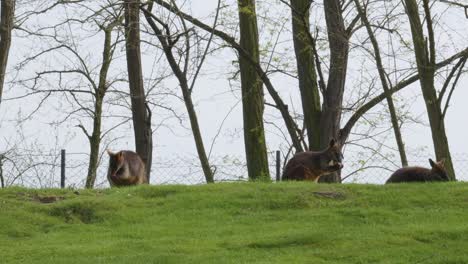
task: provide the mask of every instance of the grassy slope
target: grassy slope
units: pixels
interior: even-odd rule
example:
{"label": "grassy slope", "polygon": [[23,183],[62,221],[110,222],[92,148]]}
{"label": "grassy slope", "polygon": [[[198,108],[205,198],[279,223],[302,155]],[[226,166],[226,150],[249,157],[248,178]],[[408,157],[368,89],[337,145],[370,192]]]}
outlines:
{"label": "grassy slope", "polygon": [[[78,194],[68,190],[30,190],[15,188],[0,190],[0,263],[255,263],[468,263],[468,183],[427,184],[406,184],[386,186],[360,185],[319,185],[307,183],[284,183],[278,184],[244,183],[195,186],[143,186],[135,188],[90,191],[81,189]],[[38,203],[37,198],[51,195],[64,196],[64,200],[49,204]],[[312,192],[336,192],[343,196],[333,198],[318,196]]]}

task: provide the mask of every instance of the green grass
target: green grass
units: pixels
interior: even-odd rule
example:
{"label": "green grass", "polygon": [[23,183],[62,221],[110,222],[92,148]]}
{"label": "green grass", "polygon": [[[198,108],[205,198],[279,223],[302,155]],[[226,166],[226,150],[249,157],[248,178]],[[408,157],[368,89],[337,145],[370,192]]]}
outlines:
{"label": "green grass", "polygon": [[[468,183],[368,185],[334,185],[303,183],[276,184],[256,183],[240,183],[193,186],[143,186],[130,188],[99,190],[33,190],[14,188],[0,190],[0,263],[251,263],[459,263],[468,263]],[[58,197],[54,203],[43,203],[39,200]]]}

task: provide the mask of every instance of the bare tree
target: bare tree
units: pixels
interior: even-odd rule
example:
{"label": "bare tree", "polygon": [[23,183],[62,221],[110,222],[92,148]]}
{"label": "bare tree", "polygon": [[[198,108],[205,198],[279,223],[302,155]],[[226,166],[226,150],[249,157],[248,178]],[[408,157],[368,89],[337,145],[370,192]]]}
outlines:
{"label": "bare tree", "polygon": [[15,8],[15,0],[1,0],[0,28],[0,105],[1,105],[3,90],[5,79],[5,75],[11,43],[11,33],[13,28]]}
{"label": "bare tree", "polygon": [[104,97],[109,87],[107,76],[115,48],[115,43],[112,43],[112,29],[120,23],[118,16],[116,20],[112,21],[106,25],[101,25],[99,26],[104,33],[105,37],[104,38],[103,53],[102,62],[99,74],[99,83],[96,85],[93,80],[92,85],[95,98],[93,116],[93,130],[91,136],[81,124],[80,127],[86,135],[90,144],[90,153],[88,171],[85,186],[87,188],[93,188],[95,183],[100,151],[100,146],[102,135],[101,130],[102,112]]}
{"label": "bare tree", "polygon": [[[179,82],[183,97],[184,102],[188,113],[194,139],[197,151],[205,177],[206,183],[214,183],[214,177],[213,172],[211,169],[204,145],[201,132],[199,125],[197,116],[192,99],[192,93],[196,76],[190,85],[187,75],[187,70],[189,65],[191,44],[190,41],[190,31],[187,27],[184,20],[182,19],[183,32],[176,34],[171,32],[168,24],[151,13],[154,4],[150,3],[147,8],[141,7],[142,10],[148,23],[161,44],[167,60],[171,68]],[[173,51],[177,42],[182,36],[185,38],[185,53],[185,59],[180,59],[176,58]],[[178,61],[183,61],[183,65],[180,67]],[[201,65],[195,70],[199,71]],[[160,28],[157,24],[158,23],[163,28]]]}
{"label": "bare tree", "polygon": [[135,139],[136,152],[139,154],[146,166],[148,182],[150,180],[150,176],[152,161],[152,152],[153,148],[151,122],[151,113],[147,104],[146,99],[143,82],[141,58],[140,45],[140,35],[139,16],[140,0],[124,0],[125,27],[126,52],[127,60],[127,65],[130,91]]}
{"label": "bare tree", "polygon": [[[101,6],[96,10],[88,6],[89,16],[81,16],[81,20],[73,17],[69,17],[63,21],[59,21],[51,27],[40,28],[34,32],[24,26],[18,29],[27,33],[31,40],[49,44],[47,48],[41,50],[35,54],[27,57],[19,64],[22,68],[29,63],[51,56],[58,55],[68,61],[62,67],[55,65],[51,68],[43,67],[40,71],[36,72],[32,78],[21,79],[17,82],[25,87],[29,92],[19,98],[24,98],[39,94],[45,95],[30,117],[45,104],[46,100],[53,94],[63,94],[66,102],[70,103],[70,108],[63,109],[60,113],[65,114],[64,118],[55,123],[63,123],[70,119],[74,119],[79,123],[75,126],[82,130],[88,141],[90,148],[85,188],[93,188],[95,184],[97,169],[102,156],[100,150],[101,142],[105,135],[115,128],[127,122],[129,118],[123,118],[123,121],[113,125],[109,130],[103,130],[102,125],[104,99],[110,87],[115,83],[123,80],[116,78],[108,78],[109,68],[113,59],[114,52],[122,38],[119,30],[117,37],[113,38],[112,33],[115,27],[119,26],[123,21],[122,11],[111,3],[107,6]],[[97,33],[104,33],[103,42],[102,61],[98,62],[99,66],[94,66],[88,53],[81,50],[80,45],[76,44],[76,34],[72,30],[68,32],[59,30],[64,27],[76,30],[75,26],[88,29]],[[52,7],[37,13],[44,16],[54,11]],[[53,85],[48,84],[46,89],[42,87],[42,81],[53,80]],[[89,117],[92,121],[92,128],[88,129],[85,124],[89,122]]]}
{"label": "bare tree", "polygon": [[[374,55],[380,79],[383,90],[387,93],[392,88],[390,83],[387,80],[387,74],[384,68],[382,61],[380,49],[379,45],[370,24],[368,20],[367,15],[366,9],[361,7],[359,0],[354,0],[357,10],[362,22],[366,29],[370,39],[372,45],[374,50]],[[388,106],[393,129],[399,152],[402,166],[404,167],[408,166],[408,163],[405,149],[401,133],[400,126],[397,115],[393,99],[391,95],[387,95],[386,99]]]}
{"label": "bare tree", "polygon": [[436,157],[437,160],[445,159],[445,166],[450,179],[455,180],[455,172],[453,166],[446,134],[443,113],[441,109],[441,102],[443,94],[438,97],[435,87],[434,78],[436,70],[436,55],[434,33],[431,13],[428,0],[423,0],[422,2],[425,16],[426,28],[428,36],[424,35],[423,25],[419,16],[419,10],[417,0],[405,0],[406,13],[410,22],[412,36],[418,72],[420,77],[420,84],[425,103],[430,124]]}

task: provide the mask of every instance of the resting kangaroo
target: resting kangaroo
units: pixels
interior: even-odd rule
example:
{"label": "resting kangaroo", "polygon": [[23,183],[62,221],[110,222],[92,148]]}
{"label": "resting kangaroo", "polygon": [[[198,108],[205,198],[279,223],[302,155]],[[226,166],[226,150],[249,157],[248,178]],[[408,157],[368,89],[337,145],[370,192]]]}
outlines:
{"label": "resting kangaroo", "polygon": [[149,183],[146,176],[145,164],[144,163],[138,154],[132,151],[126,151],[126,150],[115,153],[113,153],[109,150],[107,150],[110,157],[108,173],[107,177],[111,186],[111,187],[118,186],[125,186],[143,184]]}
{"label": "resting kangaroo", "polygon": [[449,181],[446,171],[444,167],[444,160],[442,159],[441,161],[435,162],[431,159],[428,160],[431,166],[431,169],[420,167],[407,167],[401,168],[395,171],[386,182],[387,183],[412,182],[420,182],[443,181]]}
{"label": "resting kangaroo", "polygon": [[328,148],[322,151],[308,151],[295,154],[288,162],[284,170],[282,179],[287,180],[305,180],[317,182],[321,176],[337,171],[343,168],[342,162],[343,156],[340,149],[340,147],[333,138],[329,144]]}

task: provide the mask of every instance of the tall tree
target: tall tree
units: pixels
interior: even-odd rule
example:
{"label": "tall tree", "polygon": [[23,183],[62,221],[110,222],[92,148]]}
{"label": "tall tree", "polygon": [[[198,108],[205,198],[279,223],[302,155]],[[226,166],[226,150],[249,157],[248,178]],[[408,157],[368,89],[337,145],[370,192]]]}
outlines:
{"label": "tall tree", "polygon": [[0,105],[1,105],[4,83],[5,79],[5,75],[8,59],[9,52],[11,44],[11,34],[13,27],[15,8],[15,0],[1,0],[0,28]]}
{"label": "tall tree", "polygon": [[[386,94],[391,88],[391,84],[387,80],[387,75],[384,68],[382,61],[381,55],[380,48],[374,33],[368,20],[366,9],[361,7],[359,0],[354,0],[357,10],[362,22],[366,29],[370,39],[372,45],[374,50],[374,56],[383,90]],[[386,98],[390,114],[391,121],[400,156],[400,159],[403,167],[408,166],[408,163],[405,149],[402,137],[399,123],[393,99],[391,95],[387,95]]]}
{"label": "tall tree", "polygon": [[150,176],[152,159],[152,153],[153,145],[152,140],[151,117],[151,113],[147,105],[143,82],[140,47],[140,24],[139,14],[140,0],[124,0],[125,29],[126,52],[129,83],[131,99],[131,104],[133,120],[135,140],[136,152],[140,155],[146,166],[148,180],[150,180]]}
{"label": "tall tree", "polygon": [[320,119],[321,113],[320,98],[315,65],[314,46],[310,37],[309,12],[311,0],[291,0],[290,3],[292,14],[292,27],[294,47],[297,66],[297,71],[301,96],[305,127],[307,131],[309,150],[320,150]]}
{"label": "tall tree", "polygon": [[[349,39],[350,33],[345,27],[340,0],[326,0],[324,4],[325,17],[326,21],[328,37],[330,56],[329,72],[328,77],[327,86],[324,92],[324,97],[322,105],[322,112],[320,124],[320,143],[322,149],[327,147],[331,138],[340,139],[340,128],[342,109],[343,95],[345,86],[349,49]],[[320,182],[342,182],[339,173],[334,173],[320,178]],[[344,142],[340,140],[342,145]]]}
{"label": "tall tree", "polygon": [[[263,121],[264,104],[263,85],[262,81],[254,66],[243,56],[239,56],[239,61],[241,82],[243,113],[244,133],[245,148],[247,163],[249,179],[253,180],[262,179],[269,180],[269,172]],[[251,59],[258,63],[260,61],[259,52],[258,32],[256,15],[255,0],[238,0],[238,8],[240,32],[240,46],[247,52]]]}
{"label": "tall tree", "polygon": [[[88,171],[85,186],[87,188],[93,188],[95,183],[99,157],[99,151],[102,137],[101,130],[102,110],[105,95],[109,86],[107,80],[107,76],[112,59],[115,47],[112,43],[112,31],[119,21],[117,20],[108,24],[100,26],[101,29],[104,33],[104,41],[102,58],[102,62],[99,74],[99,81],[97,85],[92,81],[93,92],[94,96],[94,111],[92,112],[93,116],[93,130],[90,136],[82,125],[79,125],[85,133],[90,143],[90,151]],[[93,80],[90,77],[89,80]]]}
{"label": "tall tree", "polygon": [[[190,40],[189,31],[185,24],[185,22],[182,18],[183,29],[185,31],[181,34],[170,34],[169,26],[160,19],[154,16],[151,12],[154,3],[150,3],[146,9],[142,7],[146,20],[159,40],[167,60],[174,74],[178,79],[188,114],[197,151],[205,177],[207,183],[214,183],[214,178],[205,149],[201,132],[192,98],[192,93],[193,85],[190,85],[187,76],[187,71],[191,53],[189,51],[191,47]],[[173,51],[177,41],[183,34],[185,38],[185,59],[183,60],[175,57]],[[165,34],[163,31],[156,23],[157,21],[165,30]],[[184,61],[184,65],[180,67],[178,61]]]}
{"label": "tall tree", "polygon": [[422,1],[425,16],[427,35],[427,39],[424,34],[423,25],[419,16],[419,10],[417,0],[404,0],[406,11],[410,24],[415,55],[421,88],[428,115],[436,157],[437,160],[445,159],[445,166],[450,179],[455,180],[455,172],[453,166],[446,134],[445,130],[444,117],[441,107],[441,97],[438,98],[435,86],[434,79],[436,68],[436,55],[434,34],[430,9],[428,0]]}

